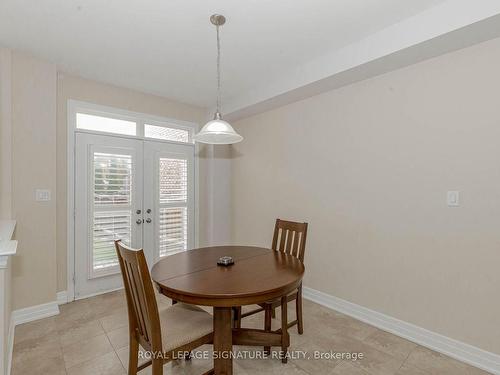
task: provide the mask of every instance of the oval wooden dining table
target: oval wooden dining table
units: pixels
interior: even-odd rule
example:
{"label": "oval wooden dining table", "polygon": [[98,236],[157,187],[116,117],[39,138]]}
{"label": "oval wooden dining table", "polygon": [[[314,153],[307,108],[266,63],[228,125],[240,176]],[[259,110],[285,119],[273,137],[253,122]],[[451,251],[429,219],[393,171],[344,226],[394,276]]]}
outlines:
{"label": "oval wooden dining table", "polygon": [[[204,306],[213,306],[214,332],[214,374],[232,374],[232,349],[232,345],[282,346],[282,333],[254,329],[232,328],[232,307],[262,303],[288,295],[300,285],[304,272],[303,262],[288,254],[264,248],[245,246],[218,246],[195,249],[169,256],[156,263],[152,268],[151,276],[161,293],[175,301]],[[234,260],[234,264],[226,267],[217,265],[217,260],[223,256],[231,256]]]}

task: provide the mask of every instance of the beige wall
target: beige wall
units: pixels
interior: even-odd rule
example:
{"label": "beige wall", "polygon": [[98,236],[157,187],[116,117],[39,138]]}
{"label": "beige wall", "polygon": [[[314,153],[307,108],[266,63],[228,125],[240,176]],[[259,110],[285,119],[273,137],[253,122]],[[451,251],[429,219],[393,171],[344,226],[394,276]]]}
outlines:
{"label": "beige wall", "polygon": [[[246,139],[233,147],[232,220],[232,241],[241,244],[270,245],[274,220],[279,217],[309,222],[305,285],[487,350],[500,354],[500,302],[499,298],[500,264],[500,38],[280,108],[236,122],[236,128]],[[461,190],[461,207],[448,208],[446,203],[447,190]]]}
{"label": "beige wall", "polygon": [[[11,190],[11,167],[12,115],[11,95],[12,82],[11,51],[0,47],[0,219],[10,219],[12,214],[11,211],[12,203]],[[12,309],[11,302],[11,265],[12,261],[8,257],[5,269],[0,266],[0,335],[1,339],[0,344],[0,374],[6,374],[7,368],[9,349],[9,332],[11,313]]]}
{"label": "beige wall", "polygon": [[[55,301],[56,285],[56,116],[56,70],[55,66],[19,53],[12,53],[12,216],[17,222],[15,237],[19,242],[17,254],[13,259],[12,278],[13,309]],[[35,192],[36,188],[51,189],[53,199],[48,202],[35,202]]]}
{"label": "beige wall", "polygon": [[0,47],[0,219],[10,219],[12,214],[12,189],[11,166],[12,158],[11,150],[12,134],[12,85],[11,50]]}
{"label": "beige wall", "polygon": [[[175,102],[163,98],[88,80],[65,74],[59,74],[57,85],[57,186],[58,191],[57,202],[57,281],[58,291],[67,290],[67,191],[66,187],[67,181],[67,103],[69,99],[73,99],[128,110],[193,122],[201,124],[205,121],[207,113],[205,109]],[[208,242],[209,198],[209,178],[207,174],[209,170],[209,159],[212,153],[202,146],[200,150],[200,228],[200,243],[204,244]]]}

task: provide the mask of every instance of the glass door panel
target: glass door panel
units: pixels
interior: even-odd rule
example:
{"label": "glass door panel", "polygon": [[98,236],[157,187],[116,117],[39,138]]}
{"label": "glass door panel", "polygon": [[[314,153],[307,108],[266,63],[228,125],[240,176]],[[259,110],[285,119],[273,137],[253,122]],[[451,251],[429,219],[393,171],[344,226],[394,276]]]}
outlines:
{"label": "glass door panel", "polygon": [[159,142],[149,141],[144,143],[145,166],[145,180],[149,186],[145,190],[144,199],[147,219],[144,227],[145,239],[144,243],[145,247],[152,256],[153,263],[162,257],[185,251],[194,247],[194,147],[190,145],[176,145]]}

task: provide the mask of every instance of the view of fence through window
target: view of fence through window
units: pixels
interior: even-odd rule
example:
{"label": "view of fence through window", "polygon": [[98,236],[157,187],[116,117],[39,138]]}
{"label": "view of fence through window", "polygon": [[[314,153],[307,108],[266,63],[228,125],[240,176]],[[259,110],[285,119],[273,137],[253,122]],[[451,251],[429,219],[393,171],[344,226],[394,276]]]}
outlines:
{"label": "view of fence through window", "polygon": [[187,160],[183,159],[160,158],[159,165],[159,195],[160,209],[159,216],[160,220],[159,227],[159,248],[160,256],[164,256],[178,252],[183,251],[187,249],[187,221],[188,171]]}

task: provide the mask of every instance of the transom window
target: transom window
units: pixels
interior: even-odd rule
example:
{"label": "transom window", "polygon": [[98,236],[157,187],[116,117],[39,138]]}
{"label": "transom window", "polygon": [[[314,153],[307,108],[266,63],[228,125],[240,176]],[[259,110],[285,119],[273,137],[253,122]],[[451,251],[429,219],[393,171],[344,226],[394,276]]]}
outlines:
{"label": "transom window", "polygon": [[77,128],[92,131],[104,132],[118,134],[129,135],[133,136],[137,135],[137,123],[135,122],[117,119],[108,117],[92,115],[83,113],[76,113],[76,120]]}
{"label": "transom window", "polygon": [[164,126],[146,124],[144,129],[145,137],[150,138],[166,140],[180,142],[190,143],[191,136],[190,131],[186,129],[174,128],[168,125]]}
{"label": "transom window", "polygon": [[182,143],[193,143],[193,127],[188,125],[182,125],[173,120],[172,122],[152,120],[147,118],[126,116],[118,119],[117,114],[101,114],[82,112],[76,112],[76,129],[93,132],[116,134],[141,138],[145,138]]}

